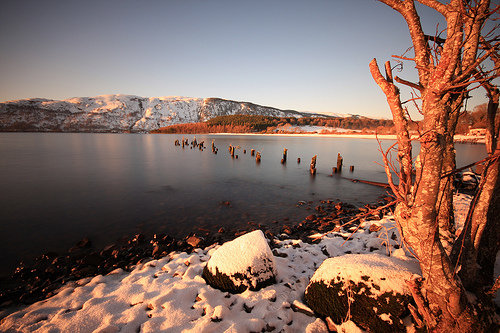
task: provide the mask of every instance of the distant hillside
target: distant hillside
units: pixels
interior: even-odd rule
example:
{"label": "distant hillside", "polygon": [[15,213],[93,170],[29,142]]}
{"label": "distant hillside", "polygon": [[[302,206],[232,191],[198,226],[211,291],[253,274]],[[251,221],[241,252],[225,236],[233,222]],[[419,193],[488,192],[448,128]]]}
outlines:
{"label": "distant hillside", "polygon": [[0,131],[44,131],[67,132],[147,132],[171,125],[190,123],[203,122],[218,116],[241,114],[246,115],[257,115],[275,117],[289,117],[296,118],[316,116],[329,117],[318,114],[305,113],[289,110],[282,110],[246,102],[240,102],[215,98],[163,97],[156,97],[148,98],[130,95],[101,95],[103,96],[74,98],[63,100],[31,99],[5,102],[0,104]]}

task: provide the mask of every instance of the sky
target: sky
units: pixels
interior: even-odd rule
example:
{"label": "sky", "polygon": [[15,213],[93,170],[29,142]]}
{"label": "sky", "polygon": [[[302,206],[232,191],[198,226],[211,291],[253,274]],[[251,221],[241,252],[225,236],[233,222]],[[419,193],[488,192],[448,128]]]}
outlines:
{"label": "sky", "polygon": [[[266,0],[239,1],[209,0],[154,0],[54,1],[3,0],[0,16],[0,102],[28,98],[61,99],[108,94],[129,94],[147,97],[168,96],[217,97],[286,109],[324,113],[358,114],[372,117],[391,118],[385,96],[372,79],[367,64],[376,57],[380,66],[394,54],[401,55],[410,47],[409,33],[403,18],[389,7],[374,0]],[[420,13],[426,34],[433,34],[441,18],[429,9],[422,7]],[[414,64],[407,62],[399,76],[411,80],[416,80]],[[479,92],[468,107],[487,102],[483,92]]]}

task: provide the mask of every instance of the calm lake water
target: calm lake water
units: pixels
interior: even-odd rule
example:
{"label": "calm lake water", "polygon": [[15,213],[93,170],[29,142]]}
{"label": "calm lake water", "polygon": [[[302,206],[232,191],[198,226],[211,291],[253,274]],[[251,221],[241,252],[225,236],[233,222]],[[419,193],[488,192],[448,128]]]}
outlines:
{"label": "calm lake water", "polygon": [[[0,255],[3,271],[13,268],[18,260],[50,251],[64,251],[86,236],[97,246],[104,246],[123,236],[129,236],[139,232],[164,232],[178,237],[198,228],[236,227],[251,222],[271,224],[273,220],[289,218],[292,223],[311,213],[295,206],[299,200],[337,199],[357,205],[375,201],[385,193],[384,189],[360,183],[354,183],[339,176],[330,177],[339,151],[344,159],[344,170],[341,176],[385,182],[377,140],[370,139],[308,137],[197,135],[198,141],[205,140],[206,151],[173,146],[175,139],[182,139],[181,135],[26,133],[0,133]],[[484,145],[457,144],[457,164],[461,166],[485,157]],[[308,170],[312,155],[317,155],[317,176],[311,177]],[[240,146],[238,159],[231,159],[228,152],[228,144]],[[250,154],[252,148],[262,153],[262,162],[258,165]],[[288,161],[286,165],[280,164],[283,148],[288,148]],[[212,138],[220,152],[216,155],[209,150]],[[221,201],[231,201],[231,207],[221,205]],[[349,165],[355,165],[354,173],[349,172]],[[384,141],[383,145],[387,147],[394,141]],[[186,135],[190,142],[194,136]]]}

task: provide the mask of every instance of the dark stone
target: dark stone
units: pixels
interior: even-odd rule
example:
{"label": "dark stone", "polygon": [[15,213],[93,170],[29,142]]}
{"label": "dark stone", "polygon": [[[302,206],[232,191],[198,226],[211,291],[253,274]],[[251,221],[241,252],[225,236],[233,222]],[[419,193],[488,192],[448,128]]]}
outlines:
{"label": "dark stone", "polygon": [[82,259],[80,261],[81,264],[84,265],[99,266],[103,261],[103,259],[98,253],[94,252],[92,253],[87,255]]}
{"label": "dark stone", "polygon": [[[404,295],[397,293],[386,292],[376,297],[372,290],[380,290],[379,286],[368,282],[369,276],[363,276],[362,281],[355,283],[350,280],[346,282],[339,276],[328,283],[315,281],[309,284],[306,290],[305,297],[306,302],[315,312],[324,317],[329,317],[337,324],[341,323],[346,317],[349,311],[352,321],[365,330],[372,332],[406,332],[406,331],[401,319],[408,315],[407,306],[412,299],[410,295]],[[393,324],[383,320],[378,316],[385,313],[389,315]],[[351,299],[350,305],[348,300]]]}
{"label": "dark stone", "polygon": [[291,228],[287,225],[285,225],[284,227],[283,225],[281,232],[287,234],[287,235],[291,235],[292,233],[292,232]]}
{"label": "dark stone", "polygon": [[155,257],[158,253],[159,255],[160,249],[159,245],[155,245],[152,252],[152,256]]}
{"label": "dark stone", "polygon": [[90,242],[89,238],[85,237],[76,244],[76,247],[83,248],[90,248],[91,246],[91,240]]}
{"label": "dark stone", "polygon": [[188,244],[194,248],[199,247],[197,246],[201,243],[202,239],[194,235],[192,236],[191,236],[186,239],[186,243]]}
{"label": "dark stone", "polygon": [[91,241],[87,238],[86,237],[81,240],[73,247],[69,249],[68,253],[80,252],[91,247]]}
{"label": "dark stone", "polygon": [[246,303],[243,303],[243,308],[246,313],[251,313],[254,307],[250,306],[247,306]]}
{"label": "dark stone", "polygon": [[285,258],[289,256],[285,253],[279,252],[275,249],[273,249],[273,255],[278,257],[282,257]]}
{"label": "dark stone", "polygon": [[309,221],[312,221],[316,219],[316,215],[312,214],[312,215],[307,216],[305,219]]}
{"label": "dark stone", "polygon": [[129,242],[129,244],[137,243],[135,244],[141,244],[145,242],[145,237],[144,235],[140,233],[141,234],[136,234]]}
{"label": "dark stone", "polygon": [[235,294],[241,293],[248,289],[254,291],[260,290],[260,289],[276,283],[276,279],[274,276],[264,281],[258,281],[255,287],[251,286],[249,287],[243,284],[239,286],[235,285],[232,278],[236,278],[243,281],[246,277],[242,274],[237,273],[232,276],[231,277],[225,274],[219,272],[219,271],[216,267],[216,273],[212,274],[208,269],[206,265],[203,270],[202,276],[206,281],[209,285],[222,291],[229,292]]}

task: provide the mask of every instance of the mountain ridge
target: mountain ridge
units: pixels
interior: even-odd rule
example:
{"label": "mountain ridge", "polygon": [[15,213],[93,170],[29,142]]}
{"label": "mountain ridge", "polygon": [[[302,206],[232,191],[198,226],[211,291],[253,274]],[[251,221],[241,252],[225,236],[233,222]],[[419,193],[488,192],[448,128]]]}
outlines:
{"label": "mountain ridge", "polygon": [[242,102],[214,97],[206,98],[184,97],[178,96],[144,97],[133,95],[113,94],[115,95],[101,95],[93,97],[75,97],[63,100],[54,100],[42,98],[37,98],[0,102],[0,131],[83,132],[148,132],[163,127],[182,123],[203,122],[220,115],[248,114],[281,117],[324,117],[328,118],[339,117],[321,114],[278,109],[273,107],[263,106],[249,102]]}

